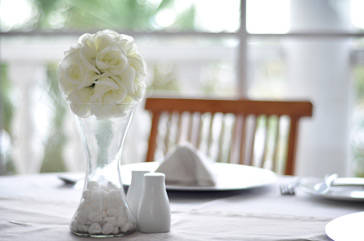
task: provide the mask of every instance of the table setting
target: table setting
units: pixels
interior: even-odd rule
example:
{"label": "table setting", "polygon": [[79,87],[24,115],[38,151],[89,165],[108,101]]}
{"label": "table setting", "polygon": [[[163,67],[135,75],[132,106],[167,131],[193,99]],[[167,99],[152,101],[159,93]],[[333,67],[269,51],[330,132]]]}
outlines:
{"label": "table setting", "polygon": [[87,158],[87,169],[85,173],[54,173],[0,176],[0,240],[18,241],[37,240],[88,240],[99,238],[110,240],[273,240],[364,240],[364,235],[358,224],[364,222],[364,182],[362,178],[343,178],[334,174],[321,178],[283,176],[264,168],[237,164],[217,162],[202,153],[190,143],[182,142],[172,148],[161,161],[121,164],[120,159],[124,142],[135,108],[145,94],[146,63],[139,54],[132,37],[105,30],[81,36],[79,42],[67,51],[59,66],[60,86],[75,118]]}
{"label": "table setting", "polygon": [[301,190],[305,192],[312,195],[323,198],[335,200],[358,201],[364,201],[364,178],[344,177],[339,177],[335,174],[331,174],[323,179],[312,178],[304,181],[300,186]]}
{"label": "table setting", "polygon": [[[332,198],[307,192],[304,188],[318,186],[327,181],[331,175],[321,178],[316,178],[273,175],[262,179],[259,175],[246,175],[246,170],[250,171],[251,167],[237,169],[234,164],[220,163],[205,163],[206,159],[192,158],[201,165],[207,165],[210,174],[189,176],[188,184],[177,184],[175,180],[171,183],[167,181],[168,172],[166,170],[165,189],[167,194],[170,218],[169,231],[159,232],[144,232],[137,230],[122,237],[114,237],[113,240],[206,240],[210,239],[231,240],[361,240],[362,236],[358,224],[363,219],[364,200],[349,198]],[[31,240],[35,238],[42,240],[58,239],[63,240],[87,240],[93,237],[79,237],[70,232],[72,217],[79,203],[83,190],[84,181],[81,173],[49,173],[45,174],[19,175],[0,177],[0,204],[1,216],[0,228],[2,232],[1,240]],[[163,170],[163,165],[156,163],[138,163],[121,165],[121,175],[127,201],[131,191],[133,173],[140,173],[143,177],[158,170]],[[325,193],[336,192],[336,188],[346,188],[360,192],[363,188],[360,184],[363,179],[341,178],[336,175],[330,181],[333,186]],[[226,169],[235,170],[243,175],[240,179],[234,179],[241,185],[229,187],[230,183],[224,183],[219,188],[213,187],[219,183],[219,171],[223,168],[213,169],[223,164]],[[168,170],[173,170],[174,163],[188,155],[202,156],[199,152],[185,143],[172,150],[168,164],[172,163]],[[279,186],[294,184],[294,195],[283,195]],[[61,176],[74,177],[76,181],[71,184],[60,179]],[[201,186],[194,186],[200,177],[205,180]],[[206,182],[206,176],[212,178],[213,183]],[[268,170],[258,168],[263,173],[272,173]],[[246,176],[247,184],[243,183]]]}

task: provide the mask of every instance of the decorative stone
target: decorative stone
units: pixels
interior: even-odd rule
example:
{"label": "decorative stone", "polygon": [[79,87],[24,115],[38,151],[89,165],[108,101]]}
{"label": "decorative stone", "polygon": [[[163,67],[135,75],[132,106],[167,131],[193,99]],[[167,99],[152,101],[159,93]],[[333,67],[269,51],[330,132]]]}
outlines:
{"label": "decorative stone", "polygon": [[130,219],[135,220],[131,215],[124,211],[124,206],[121,201],[120,190],[111,185],[103,187],[91,182],[91,187],[87,186],[87,187],[83,194],[84,200],[81,202],[77,212],[71,224],[70,231],[77,232],[95,234],[102,234],[106,235],[111,234],[116,234],[120,232],[126,233],[130,231],[135,230],[136,226]]}
{"label": "decorative stone", "polygon": [[107,223],[103,225],[102,229],[102,233],[104,234],[108,234],[112,233],[113,229],[114,231],[114,227],[111,223]]}
{"label": "decorative stone", "polygon": [[92,223],[88,230],[89,233],[92,234],[96,234],[101,232],[101,227],[99,223]]}

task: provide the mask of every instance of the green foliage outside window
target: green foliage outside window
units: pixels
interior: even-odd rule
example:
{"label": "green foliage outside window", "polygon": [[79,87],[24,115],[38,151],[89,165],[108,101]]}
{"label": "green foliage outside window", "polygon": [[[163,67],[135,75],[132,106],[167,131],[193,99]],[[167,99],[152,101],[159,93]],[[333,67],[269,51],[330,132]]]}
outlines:
{"label": "green foliage outside window", "polygon": [[0,119],[1,117],[0,124],[0,140],[4,146],[0,146],[0,161],[2,161],[3,174],[11,174],[15,173],[15,169],[13,164],[11,155],[10,150],[12,144],[11,141],[11,124],[13,117],[14,108],[13,102],[11,98],[11,93],[12,87],[11,83],[8,78],[7,71],[7,66],[1,63],[0,68]]}
{"label": "green foliage outside window", "polygon": [[63,126],[65,117],[66,107],[58,87],[58,83],[57,72],[58,66],[53,64],[48,66],[47,71],[47,79],[45,85],[45,89],[49,94],[51,100],[52,112],[52,116],[48,117],[51,119],[51,129],[48,134],[48,136],[44,144],[45,149],[44,156],[40,172],[58,172],[67,171],[63,158],[62,154],[63,148],[67,140],[63,132]]}
{"label": "green foliage outside window", "polygon": [[[194,6],[191,2],[187,8],[181,10],[176,7],[174,0],[156,0],[152,1],[142,0],[95,0],[91,1],[87,0],[37,0],[33,1],[28,1],[33,9],[33,13],[30,20],[10,30],[75,30],[102,29],[106,28],[118,30],[131,30],[142,31],[165,30],[190,30],[194,28],[195,22],[195,10]],[[169,26],[164,26],[158,23],[158,12],[168,10],[167,17],[171,18]]]}
{"label": "green foliage outside window", "polygon": [[354,165],[355,175],[359,177],[364,177],[364,142],[360,136],[364,133],[364,121],[363,117],[364,111],[364,65],[359,65],[355,67],[353,72],[354,76],[354,85],[355,97],[355,101],[354,106],[355,104],[354,123],[353,122],[354,129],[353,138],[354,140],[352,144],[353,151]]}

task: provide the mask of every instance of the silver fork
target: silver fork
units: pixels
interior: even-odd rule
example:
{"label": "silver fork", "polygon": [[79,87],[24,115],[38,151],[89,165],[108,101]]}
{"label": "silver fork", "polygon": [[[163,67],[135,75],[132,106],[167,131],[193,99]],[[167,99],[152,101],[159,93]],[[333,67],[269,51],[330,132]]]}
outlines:
{"label": "silver fork", "polygon": [[296,177],[292,182],[291,182],[287,184],[280,184],[279,189],[280,187],[280,193],[283,195],[295,195],[295,189],[301,182],[301,178]]}

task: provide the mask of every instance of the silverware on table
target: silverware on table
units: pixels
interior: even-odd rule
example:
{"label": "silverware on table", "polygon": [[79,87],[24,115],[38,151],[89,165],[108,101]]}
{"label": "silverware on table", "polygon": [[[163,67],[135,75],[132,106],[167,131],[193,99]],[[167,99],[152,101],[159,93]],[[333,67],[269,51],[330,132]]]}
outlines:
{"label": "silverware on table", "polygon": [[314,190],[315,194],[324,194],[328,192],[332,187],[364,187],[364,178],[352,177],[343,177],[339,178],[337,174],[332,174],[326,176],[323,181],[318,183],[314,186]]}
{"label": "silverware on table", "polygon": [[331,186],[343,186],[360,187],[364,187],[364,178],[356,177],[340,177],[342,178],[338,178],[333,181]]}
{"label": "silverware on table", "polygon": [[314,186],[314,193],[317,194],[323,194],[329,191],[330,189],[330,188],[335,180],[336,178],[337,180],[338,176],[335,172],[335,174],[327,175],[326,176],[322,182],[320,182]]}
{"label": "silverware on table", "polygon": [[82,175],[65,174],[60,174],[56,176],[59,177],[57,178],[63,181],[65,185],[76,185],[78,182],[83,180]]}
{"label": "silverware on table", "polygon": [[[352,177],[343,177],[339,178],[337,173],[335,173],[333,174],[326,175],[324,179],[313,186],[313,193],[317,195],[320,195],[325,194],[330,191],[332,187],[359,187],[363,188],[359,190],[364,190],[364,178]],[[305,184],[305,180],[301,181],[302,179],[298,177],[291,181],[293,182],[282,184],[281,183],[279,187],[282,195],[295,195],[295,190],[301,183]]]}
{"label": "silverware on table", "polygon": [[291,182],[287,184],[280,184],[280,193],[283,195],[295,195],[295,188],[300,185],[301,181],[301,178],[297,177]]}

